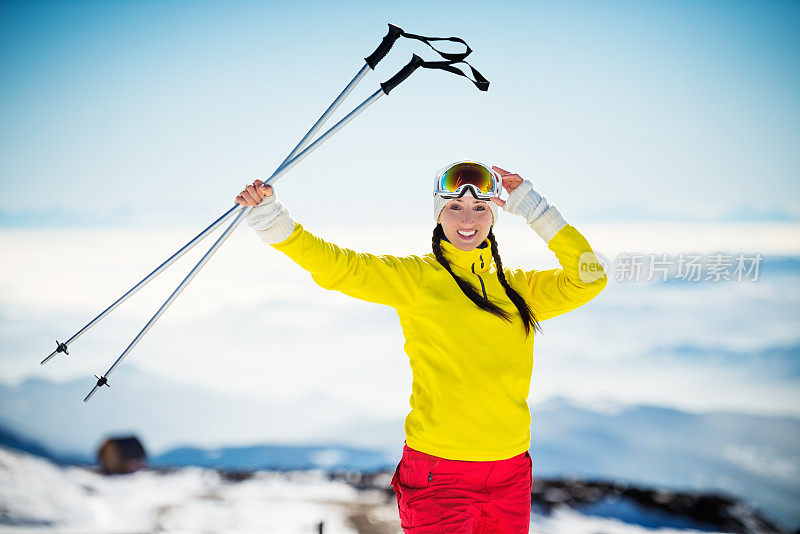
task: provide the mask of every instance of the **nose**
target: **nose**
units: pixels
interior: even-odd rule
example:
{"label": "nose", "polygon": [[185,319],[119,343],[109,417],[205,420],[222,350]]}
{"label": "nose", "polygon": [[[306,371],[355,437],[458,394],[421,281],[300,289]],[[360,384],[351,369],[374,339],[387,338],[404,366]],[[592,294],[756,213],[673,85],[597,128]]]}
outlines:
{"label": "nose", "polygon": [[476,222],[477,222],[475,214],[472,210],[468,210],[464,209],[466,210],[462,210],[461,218],[461,222],[463,226],[471,227],[476,226]]}

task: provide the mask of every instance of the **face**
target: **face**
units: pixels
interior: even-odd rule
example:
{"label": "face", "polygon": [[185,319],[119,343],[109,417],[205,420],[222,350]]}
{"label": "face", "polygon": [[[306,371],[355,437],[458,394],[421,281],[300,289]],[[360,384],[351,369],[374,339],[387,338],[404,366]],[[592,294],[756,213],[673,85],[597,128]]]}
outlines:
{"label": "face", "polygon": [[493,223],[492,214],[488,202],[474,198],[470,193],[459,198],[453,199],[444,207],[437,221],[442,224],[445,236],[456,248],[466,251],[473,250],[486,239]]}

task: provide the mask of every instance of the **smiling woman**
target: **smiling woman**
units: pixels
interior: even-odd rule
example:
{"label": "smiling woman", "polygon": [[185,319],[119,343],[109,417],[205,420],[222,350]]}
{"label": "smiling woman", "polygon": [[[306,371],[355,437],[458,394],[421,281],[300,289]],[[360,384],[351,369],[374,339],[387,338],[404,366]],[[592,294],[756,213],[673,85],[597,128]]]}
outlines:
{"label": "smiling woman", "polygon": [[[244,189],[235,201],[254,207],[247,219],[261,240],[284,253],[309,272],[318,285],[363,300],[395,307],[404,333],[413,377],[410,414],[406,417],[403,453],[392,480],[404,531],[472,532],[480,526],[487,532],[528,533],[531,508],[530,414],[527,403],[532,371],[533,332],[541,330],[539,322],[575,309],[593,298],[606,286],[606,275],[585,238],[564,220],[559,211],[518,175],[470,160],[450,164],[437,173],[434,188],[434,223],[432,253],[399,257],[358,252],[329,243],[305,230],[276,199],[273,188],[258,180]],[[524,217],[555,254],[562,268],[549,270],[504,269],[492,229],[497,220],[499,208]],[[592,262],[590,279],[582,274],[581,265]],[[502,186],[510,193],[505,202],[499,198]]]}
{"label": "smiling woman", "polygon": [[464,197],[451,200],[445,207],[439,217],[439,222],[442,226],[445,235],[452,244],[461,250],[471,250],[486,239],[494,222],[492,212],[486,201],[480,200],[466,194]]}

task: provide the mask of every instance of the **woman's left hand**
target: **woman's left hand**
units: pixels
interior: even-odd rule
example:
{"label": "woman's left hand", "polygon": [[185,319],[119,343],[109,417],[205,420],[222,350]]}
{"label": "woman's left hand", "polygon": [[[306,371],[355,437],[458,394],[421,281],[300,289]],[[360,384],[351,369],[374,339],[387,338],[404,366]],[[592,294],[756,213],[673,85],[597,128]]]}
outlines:
{"label": "woman's left hand", "polygon": [[[492,166],[492,169],[499,174],[502,180],[502,186],[510,193],[520,185],[523,181],[523,180],[518,174],[512,173],[496,166]],[[499,197],[494,197],[491,199],[501,207],[505,205],[505,201],[500,199]]]}

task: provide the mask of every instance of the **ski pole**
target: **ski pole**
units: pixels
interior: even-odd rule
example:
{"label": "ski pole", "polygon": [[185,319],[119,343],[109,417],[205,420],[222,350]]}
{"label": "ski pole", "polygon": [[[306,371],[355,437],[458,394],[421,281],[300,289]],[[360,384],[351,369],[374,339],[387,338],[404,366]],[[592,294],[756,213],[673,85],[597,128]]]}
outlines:
{"label": "ski pole", "polygon": [[60,342],[56,339],[57,348],[39,364],[43,365],[59,353],[63,352],[68,355],[67,347],[74,341],[96,324],[134,294],[181,257],[206,237],[224,222],[230,218],[237,209],[233,208],[224,214],[175,253],[168,259],[139,282],[103,311],[72,336],[65,342]]}
{"label": "ski pole", "polygon": [[[241,212],[245,206],[235,205],[194,238],[185,245],[98,315],[65,342],[56,341],[57,348],[39,364],[44,365],[58,353],[63,352],[68,355],[68,346],[129,298],[141,289],[210,234],[237,211]],[[390,23],[388,33],[373,53],[365,59],[365,64],[359,71],[280,165],[279,169],[298,153],[319,130],[364,77],[370,69],[374,70],[375,66],[385,57],[402,33],[402,29]]]}
{"label": "ski pole", "polygon": [[[67,350],[68,345],[110,313],[118,306],[142,288],[206,237],[237,211],[241,212],[244,207],[236,204],[234,206],[167,260],[96,317],[64,343],[56,341],[58,348],[40,363],[43,365],[58,353],[62,352],[69,354]],[[298,144],[281,165],[285,164],[289,159],[293,157],[324,124],[335,111],[344,99],[355,87],[361,80],[367,72],[366,64],[359,72]]]}
{"label": "ski pole", "polygon": [[[234,220],[163,304],[150,320],[118,358],[103,376],[94,375],[98,381],[83,401],[88,401],[98,389],[104,385],[109,386],[108,378],[111,374],[183,290],[221,246],[232,232],[253,208],[248,206],[243,208]],[[275,171],[270,177],[265,180],[265,185],[276,181],[309,154],[342,128],[349,122],[384,94],[388,94],[383,87],[373,94],[305,149]],[[419,65],[422,60],[418,56],[414,55],[411,62],[392,79],[395,86],[408,77]]]}
{"label": "ski pole", "polygon": [[[371,55],[365,58],[366,64],[339,97],[338,101],[334,102],[307,134],[292,153],[285,159],[284,163],[290,159],[299,147],[303,146],[319,129],[343,100],[361,80],[366,73],[366,67],[373,69],[385,57],[400,36],[424,42],[441,56],[452,63],[463,61],[472,51],[464,40],[456,37],[442,38],[420,36],[405,32],[398,26],[389,23],[389,30],[381,43]],[[65,342],[56,341],[56,349],[39,364],[43,365],[58,353],[63,352],[68,355],[68,346],[120,305],[176,261],[207,236],[222,223],[243,207],[236,205],[231,209],[152,272]],[[441,51],[432,45],[429,41],[449,41],[462,43],[465,47],[465,51],[458,53],[449,53]],[[478,72],[473,69],[473,75],[482,82],[474,82],[482,90],[486,90],[488,83]],[[487,86],[483,88],[479,83],[483,83]],[[451,70],[451,72],[462,73]]]}
{"label": "ski pole", "polygon": [[[489,82],[462,58],[471,51],[467,45],[467,52],[461,55],[460,59],[453,59],[446,61],[426,62],[414,53],[411,61],[389,80],[380,84],[381,88],[363,102],[309,146],[293,157],[288,156],[283,163],[264,183],[268,184],[274,182],[308,155],[383,95],[387,95],[414,72],[419,67],[444,70],[468,78],[482,91],[487,91]],[[96,384],[84,400],[86,403],[101,386],[109,386],[108,377],[172,303],[249,212],[253,207],[242,207],[236,218],[192,270],[103,376],[94,375],[97,380]],[[452,64],[462,62],[469,65],[475,78],[471,79]],[[457,38],[426,38],[413,36],[421,40],[428,39],[464,41]],[[384,46],[386,37],[380,48]],[[460,55],[448,54],[452,57]],[[390,35],[392,29],[390,24]]]}

